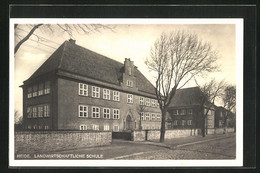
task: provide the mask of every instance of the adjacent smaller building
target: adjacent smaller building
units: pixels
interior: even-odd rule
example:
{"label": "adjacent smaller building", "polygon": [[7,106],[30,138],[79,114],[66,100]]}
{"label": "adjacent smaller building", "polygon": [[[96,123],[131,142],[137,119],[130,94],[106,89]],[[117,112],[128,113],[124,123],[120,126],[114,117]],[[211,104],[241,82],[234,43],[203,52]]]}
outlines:
{"label": "adjacent smaller building", "polygon": [[178,89],[169,106],[168,113],[166,119],[166,128],[169,129],[185,129],[202,128],[203,116],[209,108],[210,106],[210,109],[207,116],[205,124],[206,128],[215,128],[215,107],[203,104],[202,99],[202,93],[199,87],[192,87],[190,88]]}

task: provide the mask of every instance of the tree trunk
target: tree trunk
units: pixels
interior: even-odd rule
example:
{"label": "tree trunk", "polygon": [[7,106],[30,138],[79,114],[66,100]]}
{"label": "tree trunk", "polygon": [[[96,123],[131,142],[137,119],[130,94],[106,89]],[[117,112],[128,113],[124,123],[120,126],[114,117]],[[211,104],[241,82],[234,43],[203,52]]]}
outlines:
{"label": "tree trunk", "polygon": [[202,115],[202,137],[205,137],[205,117],[206,116]]}
{"label": "tree trunk", "polygon": [[163,143],[164,142],[165,132],[165,124],[166,114],[166,110],[163,110],[162,113],[161,130],[160,133],[161,131],[160,136],[160,142]]}

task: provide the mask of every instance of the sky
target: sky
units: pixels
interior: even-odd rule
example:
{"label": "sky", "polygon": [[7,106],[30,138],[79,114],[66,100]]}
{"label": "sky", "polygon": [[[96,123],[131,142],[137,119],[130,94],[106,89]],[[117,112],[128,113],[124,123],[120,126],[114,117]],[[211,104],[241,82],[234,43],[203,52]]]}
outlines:
{"label": "sky", "polygon": [[[108,30],[104,30],[100,32],[85,35],[74,33],[73,37],[76,41],[77,44],[98,53],[123,63],[125,58],[130,58],[142,73],[154,84],[154,78],[149,71],[144,62],[149,55],[150,49],[156,39],[160,36],[162,32],[168,32],[182,30],[191,33],[197,34],[199,38],[204,42],[210,42],[214,50],[218,52],[219,59],[218,57],[217,63],[220,67],[220,71],[211,73],[206,76],[206,78],[200,80],[201,85],[214,77],[219,81],[225,79],[229,84],[236,85],[236,24],[228,24],[223,24],[122,24],[110,25],[115,27],[114,31]],[[14,108],[22,115],[22,90],[21,86],[25,80],[29,78],[49,57],[64,41],[70,39],[70,35],[55,32],[53,33],[46,32],[40,29],[37,29],[32,37],[23,44],[15,55],[14,68]],[[15,44],[30,30],[28,26],[21,23],[15,33]],[[192,87],[197,85],[192,81],[183,87]],[[43,38],[47,40],[38,42],[38,39],[43,39]]]}

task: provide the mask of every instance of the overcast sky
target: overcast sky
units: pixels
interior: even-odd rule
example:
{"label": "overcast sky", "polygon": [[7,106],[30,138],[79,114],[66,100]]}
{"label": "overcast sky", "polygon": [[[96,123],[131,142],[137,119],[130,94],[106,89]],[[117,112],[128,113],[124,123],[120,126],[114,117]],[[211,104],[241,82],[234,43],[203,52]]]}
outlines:
{"label": "overcast sky", "polygon": [[[159,37],[162,32],[167,32],[181,30],[197,34],[200,39],[210,42],[214,49],[218,51],[219,57],[217,62],[220,67],[220,72],[211,73],[206,79],[199,82],[204,83],[212,77],[216,77],[217,80],[225,79],[229,84],[236,84],[236,28],[235,24],[144,24],[120,24],[116,26],[115,31],[105,30],[100,33],[93,33],[89,35],[83,35],[75,34],[73,39],[75,39],[77,44],[91,50],[116,60],[123,63],[125,58],[130,58],[142,73],[154,84],[154,79],[144,63],[145,59],[149,56],[149,51],[155,40]],[[70,39],[69,35],[57,33],[53,34],[45,33],[40,30],[36,30],[35,34],[49,40],[41,44],[37,43],[37,37],[33,36],[24,44],[21,47],[15,55],[14,91],[15,97],[15,109],[19,111],[22,115],[22,90],[19,86],[23,84],[23,81],[27,79],[41,66],[43,62],[47,60],[52,53],[66,40]],[[18,28],[17,33],[21,38],[30,30],[26,25],[19,25]],[[195,86],[194,82],[190,81],[185,87],[190,87]]]}

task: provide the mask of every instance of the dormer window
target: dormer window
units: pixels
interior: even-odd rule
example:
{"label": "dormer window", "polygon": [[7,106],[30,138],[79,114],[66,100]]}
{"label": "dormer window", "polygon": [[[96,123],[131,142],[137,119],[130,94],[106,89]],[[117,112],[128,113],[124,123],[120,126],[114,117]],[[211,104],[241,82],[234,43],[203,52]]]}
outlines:
{"label": "dormer window", "polygon": [[127,80],[127,86],[129,87],[133,87],[133,81],[129,80]]}

